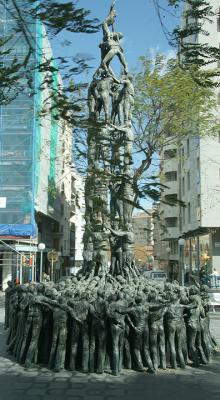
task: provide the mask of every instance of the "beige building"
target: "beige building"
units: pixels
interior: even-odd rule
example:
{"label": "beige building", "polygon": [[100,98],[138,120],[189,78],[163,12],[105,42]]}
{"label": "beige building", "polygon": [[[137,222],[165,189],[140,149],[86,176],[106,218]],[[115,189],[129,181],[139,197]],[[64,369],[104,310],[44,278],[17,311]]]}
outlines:
{"label": "beige building", "polygon": [[84,220],[85,212],[84,184],[84,179],[78,174],[74,168],[72,168],[71,178],[72,180],[71,206],[71,217],[70,221],[71,229],[70,260],[71,260],[69,273],[71,273],[71,268],[83,266],[83,238],[85,226],[85,218]]}
{"label": "beige building", "polygon": [[[220,163],[219,159],[220,149],[220,135],[213,137],[199,137],[199,132],[195,132],[195,135],[185,139],[178,148],[174,145],[170,144],[161,154],[161,177],[162,181],[168,188],[163,190],[162,201],[160,204],[160,212],[166,229],[162,235],[163,240],[167,243],[167,253],[169,253],[169,265],[171,270],[175,267],[176,263],[179,259],[179,251],[178,238],[185,238],[184,253],[184,257],[185,271],[192,269],[198,273],[201,266],[206,264],[207,273],[210,273],[215,267],[220,275]],[[218,1],[212,0],[214,14],[212,23],[206,20],[203,29],[209,32],[209,36],[199,35],[190,39],[202,43],[208,43],[212,46],[219,47],[220,39],[220,26],[219,9],[220,5]],[[177,199],[184,201],[185,207],[181,207],[178,205],[172,207],[162,202],[171,201]],[[218,69],[220,65],[216,63],[213,67]],[[219,93],[216,94],[220,98]]]}
{"label": "beige building", "polygon": [[135,261],[138,266],[152,264],[153,260],[152,258],[153,254],[153,223],[152,210],[148,210],[148,213],[140,212],[136,213],[133,217],[133,224],[135,239]]}

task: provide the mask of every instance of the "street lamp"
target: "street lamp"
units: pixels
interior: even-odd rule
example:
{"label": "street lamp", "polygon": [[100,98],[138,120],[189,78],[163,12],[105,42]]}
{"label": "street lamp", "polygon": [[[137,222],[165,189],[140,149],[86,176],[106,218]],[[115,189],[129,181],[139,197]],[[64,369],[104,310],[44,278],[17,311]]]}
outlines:
{"label": "street lamp", "polygon": [[180,262],[180,272],[179,277],[180,285],[183,286],[184,286],[184,251],[185,239],[181,238],[178,241],[179,248]]}
{"label": "street lamp", "polygon": [[40,252],[40,274],[39,281],[42,282],[42,278],[43,262],[43,252],[45,248],[45,244],[43,243],[39,243],[38,245],[38,249]]}

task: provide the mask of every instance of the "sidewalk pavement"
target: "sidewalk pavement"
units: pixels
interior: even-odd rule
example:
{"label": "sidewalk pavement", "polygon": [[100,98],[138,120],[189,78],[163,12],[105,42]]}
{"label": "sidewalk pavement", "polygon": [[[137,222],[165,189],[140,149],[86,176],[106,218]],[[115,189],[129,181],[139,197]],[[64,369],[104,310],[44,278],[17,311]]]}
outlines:
{"label": "sidewalk pavement", "polygon": [[[174,370],[161,371],[154,375],[132,371],[124,371],[118,378],[107,374],[100,375],[92,374],[86,375],[79,373],[73,374],[67,371],[58,373],[54,373],[45,368],[34,368],[26,372],[23,367],[15,363],[13,359],[6,353],[5,344],[6,333],[3,327],[4,316],[3,305],[3,298],[0,296],[0,400],[109,400],[144,400],[148,398],[152,400],[219,400],[220,392],[220,353],[217,354],[210,364],[199,368],[186,367],[186,370]],[[212,313],[211,320],[211,324],[212,332],[217,338],[220,344],[220,312]]]}

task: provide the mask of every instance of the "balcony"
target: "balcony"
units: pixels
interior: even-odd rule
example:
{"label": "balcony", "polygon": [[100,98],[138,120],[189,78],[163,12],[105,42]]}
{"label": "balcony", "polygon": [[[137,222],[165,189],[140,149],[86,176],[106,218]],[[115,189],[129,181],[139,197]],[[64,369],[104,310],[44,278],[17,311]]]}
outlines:
{"label": "balcony", "polygon": [[177,227],[167,227],[166,230],[167,231],[162,234],[162,240],[166,240],[167,241],[173,239],[177,239],[179,237],[180,231],[179,233],[179,228]]}
{"label": "balcony", "polygon": [[178,162],[176,158],[172,158],[174,159],[168,159],[164,161],[163,166],[163,171],[164,173],[169,172],[171,172],[177,170],[178,166]]}
{"label": "balcony", "polygon": [[163,216],[165,219],[168,218],[174,217],[178,218],[179,216],[179,209],[178,205],[172,206],[170,206],[165,204],[163,205],[163,209],[164,213]]}
{"label": "balcony", "polygon": [[165,184],[166,188],[164,188],[164,194],[166,195],[173,194],[177,194],[178,192],[178,182],[176,181],[165,181],[164,186]]}

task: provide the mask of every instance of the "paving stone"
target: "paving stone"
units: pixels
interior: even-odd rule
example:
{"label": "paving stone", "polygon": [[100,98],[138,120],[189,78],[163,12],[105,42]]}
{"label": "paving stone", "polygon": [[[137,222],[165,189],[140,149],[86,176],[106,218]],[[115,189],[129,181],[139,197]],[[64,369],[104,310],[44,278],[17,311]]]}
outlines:
{"label": "paving stone", "polygon": [[63,389],[58,389],[52,388],[47,390],[48,394],[52,395],[56,395],[56,396],[60,395],[61,397],[62,393],[64,396],[64,392],[66,394],[68,390],[68,389],[64,391]]}
{"label": "paving stone", "polygon": [[85,390],[81,389],[75,389],[73,386],[71,389],[67,389],[65,392],[65,396],[74,396],[75,399],[75,396],[82,396],[82,395],[84,396],[86,394],[87,390],[87,388],[83,389]]}
{"label": "paving stone", "polygon": [[[65,397],[65,400],[84,400],[85,399],[83,395],[83,397],[81,396],[75,396],[74,394],[74,397],[70,396]],[[48,400],[47,398],[46,400]]]}

